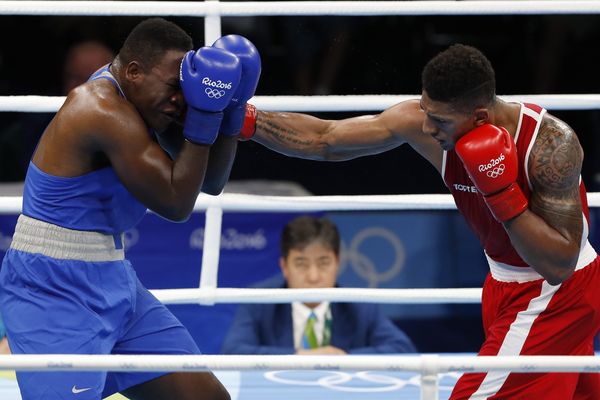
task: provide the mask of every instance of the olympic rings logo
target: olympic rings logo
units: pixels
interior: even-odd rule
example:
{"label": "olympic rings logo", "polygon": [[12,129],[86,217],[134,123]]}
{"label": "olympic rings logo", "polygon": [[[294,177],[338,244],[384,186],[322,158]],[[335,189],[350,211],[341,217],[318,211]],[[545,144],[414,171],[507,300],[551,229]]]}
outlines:
{"label": "olympic rings logo", "polygon": [[[379,287],[380,283],[392,280],[399,274],[403,267],[405,261],[406,255],[405,249],[401,241],[395,233],[387,229],[380,227],[372,227],[359,231],[353,238],[348,248],[342,250],[342,265],[349,264],[355,273],[367,282],[368,287],[373,288]],[[361,252],[362,246],[367,240],[382,239],[390,246],[393,253],[393,260],[390,266],[382,272],[379,272],[375,261],[370,257]]]}
{"label": "olympic rings logo", "polygon": [[220,90],[211,88],[206,87],[208,88],[205,88],[205,92],[209,98],[213,98],[218,99],[224,96],[225,95],[225,91],[224,90]]}
{"label": "olympic rings logo", "polygon": [[486,172],[486,175],[491,178],[496,178],[501,175],[502,175],[505,170],[505,165],[503,164],[501,164],[496,167]]}
{"label": "olympic rings logo", "polygon": [[[263,374],[267,380],[281,384],[304,386],[316,386],[336,391],[343,392],[365,393],[388,392],[400,390],[406,387],[411,387],[416,388],[420,387],[421,379],[420,375],[411,373],[393,373],[386,374],[382,372],[376,373],[369,371],[359,371],[354,373],[341,371],[331,371],[327,370],[313,371],[304,371],[282,370],[280,371],[269,371]],[[438,387],[440,391],[451,391],[461,373],[452,372],[439,374],[440,382],[441,383]]]}

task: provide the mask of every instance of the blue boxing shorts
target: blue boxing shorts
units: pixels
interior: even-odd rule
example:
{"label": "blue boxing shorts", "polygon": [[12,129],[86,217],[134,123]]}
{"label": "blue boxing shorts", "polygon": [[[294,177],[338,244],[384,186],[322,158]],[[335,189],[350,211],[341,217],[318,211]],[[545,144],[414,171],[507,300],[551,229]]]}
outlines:
{"label": "blue boxing shorts", "polygon": [[[200,354],[199,350],[189,333],[164,305],[157,300],[139,281],[132,267],[115,244],[113,236],[90,232],[74,231],[29,218],[20,216],[11,246],[4,258],[0,272],[0,309],[5,322],[11,351],[15,354]],[[41,372],[16,372],[22,399],[70,399],[85,400],[102,398],[165,374],[161,371],[152,373],[77,371]]]}

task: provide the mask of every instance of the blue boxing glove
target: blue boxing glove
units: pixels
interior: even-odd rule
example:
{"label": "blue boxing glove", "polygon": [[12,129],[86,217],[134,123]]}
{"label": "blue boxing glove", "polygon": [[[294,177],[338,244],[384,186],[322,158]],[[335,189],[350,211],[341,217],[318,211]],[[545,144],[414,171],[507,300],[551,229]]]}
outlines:
{"label": "blue boxing glove", "polygon": [[[225,49],[238,57],[242,65],[242,73],[240,83],[230,103],[224,111],[224,117],[221,126],[221,133],[230,136],[235,136],[239,134],[242,129],[246,115],[246,102],[254,95],[259,79],[261,71],[261,60],[257,49],[250,41],[242,36],[233,34],[222,37],[215,41],[213,47]],[[253,115],[255,119],[255,113]]]}
{"label": "blue boxing glove", "polygon": [[223,110],[227,107],[238,87],[241,75],[241,64],[238,58],[226,50],[209,47],[203,47],[195,51],[190,51],[186,53],[182,60],[180,71],[180,82],[183,94],[188,106],[184,124],[183,134],[187,140],[197,144],[211,145],[215,141],[218,134],[223,117]]}

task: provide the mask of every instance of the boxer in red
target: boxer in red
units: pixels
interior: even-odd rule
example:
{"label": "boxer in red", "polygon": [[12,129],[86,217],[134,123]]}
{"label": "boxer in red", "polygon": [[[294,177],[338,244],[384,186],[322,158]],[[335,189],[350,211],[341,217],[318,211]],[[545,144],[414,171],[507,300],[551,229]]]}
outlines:
{"label": "boxer in red", "polygon": [[[458,208],[480,240],[489,263],[490,271],[483,288],[482,310],[486,338],[479,355],[593,355],[593,336],[600,326],[600,297],[596,293],[600,283],[600,264],[596,252],[588,242],[589,220],[585,188],[580,177],[583,153],[576,134],[568,125],[537,105],[504,101],[496,97],[494,71],[488,59],[478,50],[470,46],[454,45],[430,60],[422,72],[422,98],[399,103],[377,115],[338,120],[323,120],[299,113],[257,112],[254,140],[274,150],[291,156],[321,160],[344,160],[380,153],[407,143],[437,169],[454,198]],[[455,387],[450,399],[600,399],[600,382],[597,374],[573,373],[493,373],[465,373]]]}

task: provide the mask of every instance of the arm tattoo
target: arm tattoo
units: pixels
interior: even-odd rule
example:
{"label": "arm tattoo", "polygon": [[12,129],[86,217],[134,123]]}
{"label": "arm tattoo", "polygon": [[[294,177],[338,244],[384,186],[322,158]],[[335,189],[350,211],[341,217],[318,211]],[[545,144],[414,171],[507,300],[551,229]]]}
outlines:
{"label": "arm tattoo", "polygon": [[582,214],[579,190],[579,180],[583,155],[582,149],[574,132],[568,125],[550,116],[546,116],[541,126],[535,142],[532,148],[528,165],[533,191],[530,201],[530,209],[541,217],[550,225],[566,236],[580,238],[582,227]]}
{"label": "arm tattoo", "polygon": [[257,120],[257,132],[261,132],[263,137],[270,141],[292,147],[308,147],[314,144],[314,141],[308,137],[304,137],[292,128],[288,127],[282,126],[273,121],[271,117],[267,113],[261,112],[260,116]]}
{"label": "arm tattoo", "polygon": [[576,136],[572,129],[562,122],[552,119],[546,118],[542,124],[537,138],[530,155],[530,163],[529,167],[534,186],[538,185],[556,193],[569,192],[578,185],[582,159],[582,151]]}

